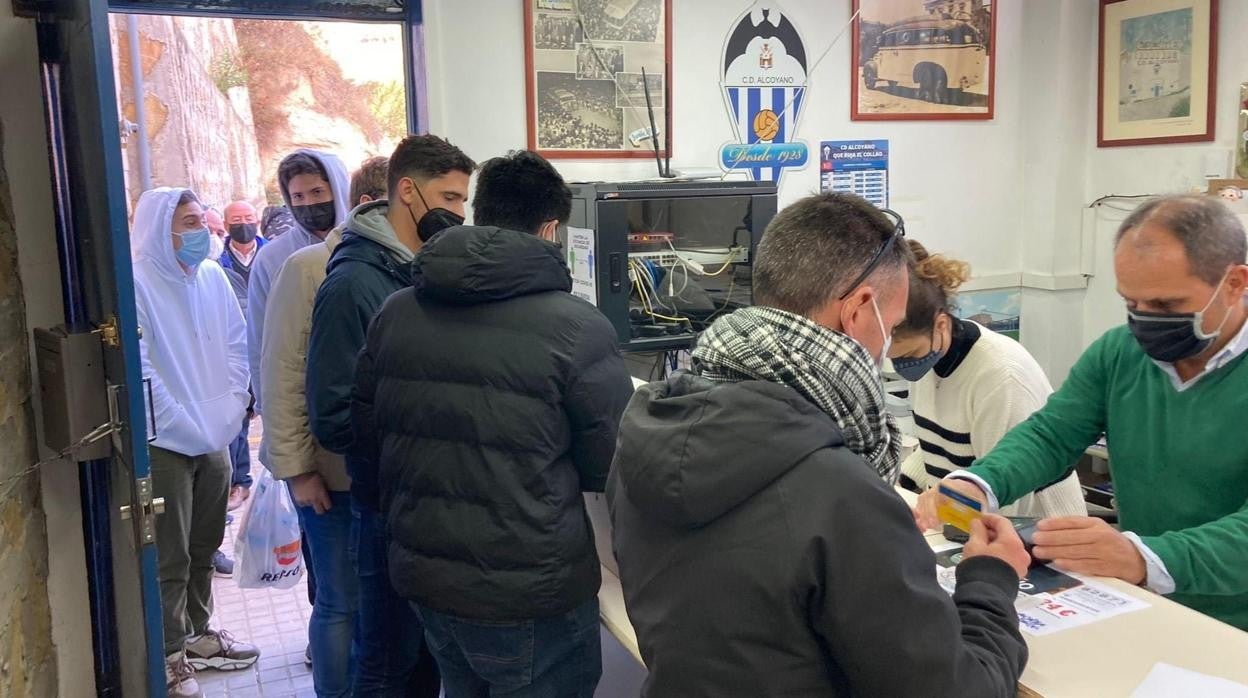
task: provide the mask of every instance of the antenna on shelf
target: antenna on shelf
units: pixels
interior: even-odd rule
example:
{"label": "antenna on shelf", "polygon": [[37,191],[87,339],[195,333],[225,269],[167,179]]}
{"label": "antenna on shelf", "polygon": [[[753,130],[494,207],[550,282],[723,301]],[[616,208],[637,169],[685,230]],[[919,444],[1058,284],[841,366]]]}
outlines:
{"label": "antenna on shelf", "polygon": [[642,84],[646,102],[650,126],[651,137],[659,178],[666,178],[671,177],[670,172],[670,160],[669,163],[669,170],[665,172],[660,154],[660,150],[658,140],[659,133],[655,123],[654,112],[649,87],[647,74],[643,65],[641,72],[643,80]]}
{"label": "antenna on shelf", "polygon": [[665,177],[671,178],[673,177],[670,165],[671,155],[671,149],[670,134],[672,123],[672,114],[671,110],[672,106],[669,80],[664,77],[663,82],[665,129],[665,133],[663,134],[665,147]]}

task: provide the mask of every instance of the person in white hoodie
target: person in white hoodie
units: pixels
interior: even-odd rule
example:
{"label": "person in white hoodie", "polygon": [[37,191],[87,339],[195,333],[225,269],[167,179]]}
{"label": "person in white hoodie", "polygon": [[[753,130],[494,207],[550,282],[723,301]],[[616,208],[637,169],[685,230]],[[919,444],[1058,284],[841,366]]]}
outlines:
{"label": "person in white hoodie", "polygon": [[[208,258],[211,234],[204,220],[204,210],[194,192],[181,188],[160,188],[143,193],[136,208],[131,236],[143,379],[150,382],[152,419],[155,426],[150,452],[153,496],[165,499],[165,512],[157,518],[156,529],[163,616],[168,694],[180,697],[201,695],[194,673],[198,669],[234,670],[250,667],[260,655],[254,646],[235,640],[227,631],[211,628],[213,555],[223,540],[227,500],[232,472],[226,448],[235,436],[249,401],[245,325],[239,304],[222,269]],[[219,370],[224,356],[229,370]]]}
{"label": "person in white hoodie", "polygon": [[[279,187],[289,213],[284,216],[266,210],[263,224],[270,242],[255,254],[248,283],[247,321],[248,361],[252,379],[253,413],[263,416],[263,376],[260,368],[268,297],[280,270],[291,255],[304,248],[321,243],[334,228],[343,221],[351,208],[346,167],[337,155],[301,148],[289,154],[279,164],[277,176]],[[303,552],[308,572],[308,599],[315,605],[316,583],[310,548],[304,537]],[[258,458],[266,467],[270,467],[266,444],[262,442]],[[304,654],[311,664],[311,645]],[[290,222],[290,228],[280,225],[284,218]]]}
{"label": "person in white hoodie", "polygon": [[[263,344],[263,331],[270,290],[283,264],[296,251],[323,241],[330,231],[346,220],[347,214],[353,206],[349,198],[348,171],[340,158],[333,154],[307,149],[300,149],[286,156],[278,166],[278,182],[282,195],[296,224],[292,230],[267,244],[258,252],[253,262],[248,287],[247,335],[248,345],[248,362],[253,382],[253,390],[256,400],[253,409],[257,414],[263,415],[263,406],[260,362]],[[263,448],[259,458],[266,464]]]}

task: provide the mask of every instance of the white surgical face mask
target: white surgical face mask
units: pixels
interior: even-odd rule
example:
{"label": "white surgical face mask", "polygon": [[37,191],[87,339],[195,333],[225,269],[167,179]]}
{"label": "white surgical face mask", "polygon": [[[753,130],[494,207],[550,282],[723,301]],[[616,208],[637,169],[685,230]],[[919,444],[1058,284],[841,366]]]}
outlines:
{"label": "white surgical face mask", "polygon": [[[871,300],[877,319],[877,323],[883,342],[880,354],[872,357],[875,361],[877,368],[881,368],[891,346],[892,341],[892,337],[885,329],[882,319],[882,315],[874,296]],[[859,339],[853,338],[865,349],[867,349],[865,342]]]}
{"label": "white surgical face mask", "polygon": [[880,355],[876,359],[877,367],[881,367],[891,347],[892,339],[891,335],[885,329],[882,319],[882,315],[874,297],[872,297],[872,301],[873,307],[877,316],[877,321],[883,341],[883,343]]}
{"label": "white surgical face mask", "polygon": [[208,259],[217,260],[221,257],[225,250],[225,242],[223,238],[219,237],[215,234],[210,234],[210,238],[209,243],[210,247],[209,252]]}

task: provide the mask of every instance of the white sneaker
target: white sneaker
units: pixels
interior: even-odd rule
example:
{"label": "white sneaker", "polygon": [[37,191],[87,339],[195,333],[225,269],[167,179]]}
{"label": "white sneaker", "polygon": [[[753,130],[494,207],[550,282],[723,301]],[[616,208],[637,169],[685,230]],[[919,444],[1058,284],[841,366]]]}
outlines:
{"label": "white sneaker", "polygon": [[203,635],[187,641],[185,653],[187,662],[196,670],[214,669],[221,671],[233,671],[247,668],[256,663],[261,652],[253,645],[235,640],[229,632],[209,630]]}
{"label": "white sneaker", "polygon": [[171,698],[202,698],[203,694],[195,676],[195,671],[188,663],[184,652],[179,652],[166,657],[166,667],[167,695]]}

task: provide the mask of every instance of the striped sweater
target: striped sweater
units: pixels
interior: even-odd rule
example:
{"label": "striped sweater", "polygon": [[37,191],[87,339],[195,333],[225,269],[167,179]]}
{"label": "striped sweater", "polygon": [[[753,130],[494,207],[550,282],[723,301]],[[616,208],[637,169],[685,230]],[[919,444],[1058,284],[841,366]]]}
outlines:
{"label": "striped sweater", "polygon": [[[1014,340],[969,321],[963,320],[954,323],[954,335],[950,349],[933,370],[912,386],[911,399],[920,447],[903,465],[903,475],[921,490],[930,487],[951,471],[968,467],[977,459],[987,454],[1006,433],[1043,405],[1053,390],[1041,368],[1025,349]],[[1006,515],[1043,517],[1088,514],[1078,480],[1073,470],[1056,481],[1048,484],[1001,510]]]}

